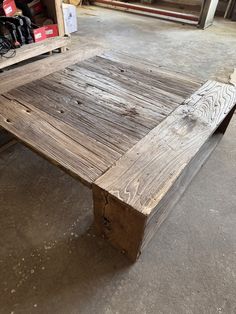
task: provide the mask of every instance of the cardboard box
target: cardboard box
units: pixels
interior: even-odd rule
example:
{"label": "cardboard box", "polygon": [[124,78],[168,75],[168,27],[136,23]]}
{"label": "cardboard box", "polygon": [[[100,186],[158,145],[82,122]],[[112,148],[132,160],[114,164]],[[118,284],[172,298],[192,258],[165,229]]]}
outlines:
{"label": "cardboard box", "polygon": [[43,26],[39,28],[33,30],[34,40],[36,43],[44,40],[48,38],[50,38],[54,37],[59,36],[58,25],[56,24],[51,24],[53,25],[49,25]]}
{"label": "cardboard box", "polygon": [[54,24],[50,25],[46,25],[45,28],[46,37],[49,38],[59,36],[58,26],[57,24]]}
{"label": "cardboard box", "polygon": [[14,16],[15,12],[16,14],[17,9],[15,3],[15,1],[13,0],[4,0],[1,6],[0,7],[0,15],[10,16]]}
{"label": "cardboard box", "polygon": [[65,27],[65,32],[68,34],[75,32],[78,30],[77,21],[77,13],[76,8],[74,5],[68,4],[63,3],[62,8],[63,6],[63,11]]}
{"label": "cardboard box", "polygon": [[47,38],[46,36],[45,27],[41,27],[33,30],[34,39],[35,43],[40,42],[46,39]]}

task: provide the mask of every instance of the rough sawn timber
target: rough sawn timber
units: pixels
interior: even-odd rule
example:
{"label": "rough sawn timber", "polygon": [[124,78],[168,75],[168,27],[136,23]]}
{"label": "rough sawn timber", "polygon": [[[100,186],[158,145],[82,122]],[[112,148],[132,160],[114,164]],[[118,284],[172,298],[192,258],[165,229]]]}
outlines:
{"label": "rough sawn timber", "polygon": [[[9,91],[0,97],[0,125],[24,143],[53,163],[59,166],[89,186],[104,173],[124,154],[163,120],[202,84],[198,80],[190,79],[166,70],[159,71],[158,67],[151,69],[147,61],[144,67],[140,67],[138,61],[134,62],[134,58],[129,58],[133,61],[129,64],[107,58],[100,55],[70,66],[64,69]],[[125,55],[123,60],[129,60]]]}
{"label": "rough sawn timber", "polygon": [[17,49],[16,56],[15,56],[11,58],[1,58],[0,61],[0,69],[2,69],[23,61],[40,55],[60,48],[66,47],[70,42],[70,38],[68,37],[52,37],[54,38],[49,38],[42,42],[29,44],[24,46],[19,49]]}
{"label": "rough sawn timber", "polygon": [[202,82],[181,73],[174,73],[147,61],[119,53],[107,53],[83,61],[51,74],[50,68],[44,72],[49,75],[21,86],[9,91],[0,96],[0,126],[12,134],[22,142],[93,189],[95,221],[98,231],[110,240],[112,244],[127,254],[132,260],[136,260],[142,250],[152,237],[156,230],[176,203],[210,153],[217,144],[226,129],[234,110],[236,91],[235,87],[211,81],[202,86]]}
{"label": "rough sawn timber", "polygon": [[[64,69],[68,66],[73,64],[90,58],[104,51],[103,47],[98,45],[85,42],[81,43],[78,46],[74,45],[72,50],[68,51],[65,59],[64,54],[59,53],[33,62],[22,65],[0,73],[0,94],[6,93],[11,90],[41,78],[60,70]],[[0,148],[7,143],[13,138],[7,131],[0,128]],[[76,53],[74,52],[77,47],[78,52]],[[15,140],[12,141],[16,142]]]}
{"label": "rough sawn timber", "polygon": [[98,231],[104,236],[116,247],[125,253],[131,260],[135,261],[144,247],[149,242],[156,230],[164,220],[169,212],[177,202],[195,175],[217,144],[225,130],[235,109],[236,97],[236,91],[235,87],[213,81],[209,81],[174,111],[163,121],[131,149],[102,176],[96,180],[93,186],[95,221]]}

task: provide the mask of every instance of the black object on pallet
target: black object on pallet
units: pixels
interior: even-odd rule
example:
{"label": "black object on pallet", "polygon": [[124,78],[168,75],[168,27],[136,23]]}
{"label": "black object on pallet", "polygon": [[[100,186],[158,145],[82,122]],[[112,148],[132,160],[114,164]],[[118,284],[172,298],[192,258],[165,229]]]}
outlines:
{"label": "black object on pallet", "polygon": [[33,42],[33,38],[31,34],[32,25],[31,20],[27,17],[23,16],[7,17],[3,16],[1,17],[0,18],[0,34],[1,36],[6,38],[11,42],[12,46],[12,47],[17,48],[25,44],[29,44]]}
{"label": "black object on pallet", "polygon": [[11,41],[5,37],[0,36],[0,57],[2,57],[9,58],[14,57],[15,53],[15,49],[11,52],[13,53],[8,54],[14,47],[12,45]]}

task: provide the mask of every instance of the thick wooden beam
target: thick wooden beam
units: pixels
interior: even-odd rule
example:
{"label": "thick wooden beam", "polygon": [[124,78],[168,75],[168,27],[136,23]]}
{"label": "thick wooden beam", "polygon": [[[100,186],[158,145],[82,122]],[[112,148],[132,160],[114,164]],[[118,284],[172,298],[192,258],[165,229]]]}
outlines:
{"label": "thick wooden beam", "polygon": [[110,0],[95,0],[94,4],[97,6],[120,10],[122,11],[145,15],[153,17],[160,18],[167,20],[195,25],[197,25],[198,21],[198,16],[196,15],[191,14],[168,10],[155,8],[156,7],[151,7],[129,3],[125,3],[120,1]]}
{"label": "thick wooden beam", "polygon": [[214,20],[214,18],[219,1],[220,0],[206,0],[202,1],[202,6],[199,20],[198,27],[202,29],[204,29],[212,25]]}
{"label": "thick wooden beam", "polygon": [[104,51],[104,47],[94,44],[85,42],[81,42],[77,45],[73,45],[66,55],[58,53],[48,57],[35,61],[31,63],[28,63],[0,73],[0,95],[18,87],[46,76],[50,74],[63,69],[70,65],[77,63],[90,58]]}
{"label": "thick wooden beam", "polygon": [[49,38],[44,41],[38,43],[34,43],[27,45],[23,46],[19,49],[16,52],[16,54],[14,58],[4,58],[0,60],[0,69],[2,69],[12,65],[32,58],[43,54],[60,48],[68,46],[70,42],[70,38],[68,37],[59,37]]}
{"label": "thick wooden beam", "polygon": [[142,250],[150,240],[157,229],[161,224],[184,192],[194,176],[218,143],[227,126],[235,108],[236,98],[236,89],[232,86],[212,81],[208,82],[180,106],[160,124],[130,150],[111,168],[93,184],[95,224],[99,233],[103,235],[116,247],[125,253],[131,260],[135,261]]}

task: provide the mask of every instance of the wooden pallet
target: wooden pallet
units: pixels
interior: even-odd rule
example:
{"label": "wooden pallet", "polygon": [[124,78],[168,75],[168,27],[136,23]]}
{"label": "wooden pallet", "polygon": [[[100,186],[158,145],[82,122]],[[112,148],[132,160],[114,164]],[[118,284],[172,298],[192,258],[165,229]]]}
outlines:
{"label": "wooden pallet", "polygon": [[[22,46],[21,48],[17,49],[16,50],[16,54],[14,57],[4,58],[4,57],[0,59],[0,70],[23,61],[28,60],[46,53],[51,52],[54,50],[59,49],[65,49],[68,45],[70,42],[70,38],[68,37],[63,37],[57,36],[59,37],[50,38],[38,43],[34,43]],[[1,72],[0,74],[0,79],[1,77]]]}
{"label": "wooden pallet", "polygon": [[0,125],[34,150],[93,189],[95,222],[98,232],[103,235],[116,247],[135,260],[169,212],[174,206],[206,159],[217,144],[226,129],[235,108],[236,98],[235,87],[210,80],[204,84],[194,78],[178,73],[174,73],[145,61],[124,54],[106,53],[74,65],[11,91],[0,96]]}
{"label": "wooden pallet", "polygon": [[41,42],[25,45],[18,49],[17,48],[15,56],[9,57],[11,54],[10,52],[4,57],[0,59],[0,70],[6,68],[10,66],[35,57],[47,53],[51,52],[55,50],[59,50],[61,52],[65,52],[67,48],[66,48],[69,43],[69,38],[64,36],[66,35],[64,21],[62,5],[62,0],[41,0],[41,2],[47,15],[47,17],[53,20],[56,25],[57,23],[59,36],[53,38],[49,38]]}

